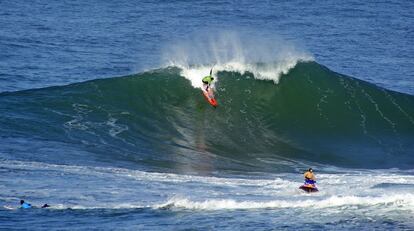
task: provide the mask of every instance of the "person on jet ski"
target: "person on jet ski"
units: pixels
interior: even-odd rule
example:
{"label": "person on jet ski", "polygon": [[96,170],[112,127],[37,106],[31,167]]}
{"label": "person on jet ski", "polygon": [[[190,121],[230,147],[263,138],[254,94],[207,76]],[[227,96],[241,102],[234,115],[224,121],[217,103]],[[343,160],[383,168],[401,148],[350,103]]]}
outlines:
{"label": "person on jet ski", "polygon": [[308,171],[307,170],[304,174],[305,182],[305,184],[310,184],[314,185],[316,183],[316,179],[312,168],[309,168]]}

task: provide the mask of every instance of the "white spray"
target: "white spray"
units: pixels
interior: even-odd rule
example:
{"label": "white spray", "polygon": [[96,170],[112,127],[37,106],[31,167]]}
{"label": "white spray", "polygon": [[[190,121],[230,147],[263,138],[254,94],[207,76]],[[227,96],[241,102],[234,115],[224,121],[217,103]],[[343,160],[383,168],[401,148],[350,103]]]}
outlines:
{"label": "white spray", "polygon": [[210,69],[214,64],[214,69],[213,76],[217,77],[217,72],[222,71],[228,71],[237,72],[241,74],[248,72],[253,74],[255,79],[271,80],[275,83],[278,83],[281,75],[286,73],[300,61],[310,61],[314,58],[306,52],[298,49],[292,44],[279,38],[272,37],[260,36],[256,33],[223,31],[225,32],[207,32],[196,35],[187,40],[182,41],[169,46],[164,53],[164,61],[167,66],[174,66],[178,67],[182,70],[181,75],[190,80],[194,87],[202,87],[201,78],[209,74]]}

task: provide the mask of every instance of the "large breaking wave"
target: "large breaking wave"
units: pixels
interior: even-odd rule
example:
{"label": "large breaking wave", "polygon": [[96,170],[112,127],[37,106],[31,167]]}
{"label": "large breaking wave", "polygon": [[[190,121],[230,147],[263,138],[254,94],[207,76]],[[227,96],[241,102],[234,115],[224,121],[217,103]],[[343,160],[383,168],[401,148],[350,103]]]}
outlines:
{"label": "large breaking wave", "polygon": [[[73,159],[97,160],[114,163],[127,163],[138,168],[160,168],[174,171],[197,172],[206,170],[281,171],[291,167],[292,163],[305,162],[351,167],[378,168],[388,167],[407,168],[414,164],[412,153],[414,149],[414,97],[384,89],[363,81],[336,73],[313,61],[301,61],[287,72],[278,73],[281,77],[276,85],[273,80],[256,79],[255,74],[246,69],[242,74],[236,70],[226,71],[224,67],[216,71],[216,96],[220,106],[216,109],[209,106],[202,97],[200,89],[183,76],[183,68],[169,67],[124,77],[96,80],[65,86],[0,94],[0,130],[4,142],[18,142],[19,150],[10,150],[14,146],[3,147],[1,151],[5,153],[16,153],[11,157],[54,162]],[[42,147],[26,147],[22,139],[40,140],[45,143]],[[48,153],[48,145],[62,148],[61,152]]]}

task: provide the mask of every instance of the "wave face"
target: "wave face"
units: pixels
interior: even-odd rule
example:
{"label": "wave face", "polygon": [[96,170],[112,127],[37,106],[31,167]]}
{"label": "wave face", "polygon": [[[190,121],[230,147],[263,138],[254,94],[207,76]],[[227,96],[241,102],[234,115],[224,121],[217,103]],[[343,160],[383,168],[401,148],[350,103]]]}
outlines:
{"label": "wave face", "polygon": [[[0,94],[0,131],[3,135],[4,141],[19,142],[19,150],[1,150],[2,152],[13,153],[13,158],[26,158],[58,162],[63,159],[127,163],[142,168],[161,168],[173,171],[179,169],[187,172],[219,170],[268,171],[281,171],[291,167],[292,162],[309,162],[349,167],[380,168],[388,167],[407,168],[414,164],[414,158],[411,154],[414,150],[414,97],[384,89],[363,81],[336,73],[315,62],[301,62],[281,77],[278,84],[270,80],[258,80],[252,72],[217,71],[216,96],[220,106],[215,110],[206,103],[199,88],[194,87],[188,79],[181,77],[185,70],[175,67],[165,68],[125,77],[97,80],[65,86]],[[23,144],[33,140],[42,141],[42,148]]]}

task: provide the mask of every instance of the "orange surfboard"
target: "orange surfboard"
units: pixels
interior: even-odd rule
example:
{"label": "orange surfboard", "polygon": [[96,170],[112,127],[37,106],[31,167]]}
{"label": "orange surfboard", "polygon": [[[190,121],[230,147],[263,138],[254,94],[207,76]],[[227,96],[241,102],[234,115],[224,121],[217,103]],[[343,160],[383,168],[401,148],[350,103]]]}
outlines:
{"label": "orange surfboard", "polygon": [[208,102],[208,103],[214,107],[217,107],[218,105],[218,104],[215,98],[214,97],[214,96],[212,88],[209,88],[208,92],[204,89],[202,89],[203,94],[205,98]]}

